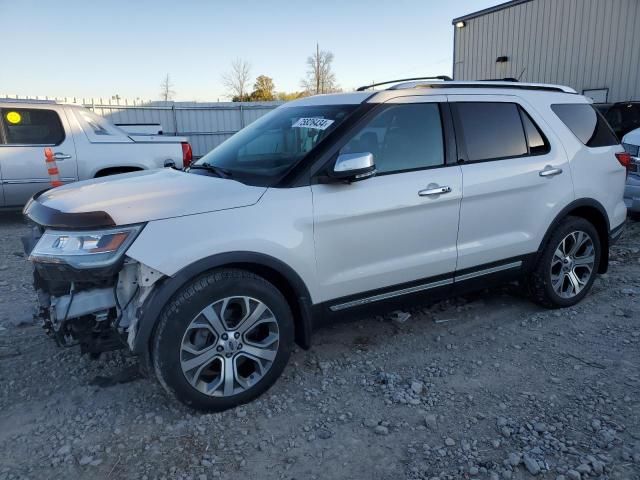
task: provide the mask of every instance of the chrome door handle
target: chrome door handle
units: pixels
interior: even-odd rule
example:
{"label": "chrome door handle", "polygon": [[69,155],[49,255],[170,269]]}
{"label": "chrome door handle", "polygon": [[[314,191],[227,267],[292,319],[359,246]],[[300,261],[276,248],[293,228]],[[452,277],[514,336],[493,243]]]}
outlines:
{"label": "chrome door handle", "polygon": [[54,155],[55,160],[61,160],[70,159],[72,156],[69,154],[65,154],[61,152],[55,152]]}
{"label": "chrome door handle", "polygon": [[437,187],[429,188],[421,190],[418,193],[419,196],[428,196],[444,194],[449,193],[452,191],[451,187],[447,186],[439,186]]}
{"label": "chrome door handle", "polygon": [[563,173],[563,170],[560,168],[554,168],[549,165],[547,165],[543,170],[539,171],[539,176],[544,177],[551,177]]}

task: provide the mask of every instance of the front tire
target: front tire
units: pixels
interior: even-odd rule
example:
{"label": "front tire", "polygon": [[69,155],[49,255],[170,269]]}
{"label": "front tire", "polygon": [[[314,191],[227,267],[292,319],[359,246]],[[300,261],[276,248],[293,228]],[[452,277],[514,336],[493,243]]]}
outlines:
{"label": "front tire", "polygon": [[235,269],[223,269],[210,272],[185,285],[163,310],[153,341],[152,357],[156,376],[165,389],[183,403],[198,410],[222,411],[250,401],[270,388],[285,368],[292,349],[294,336],[292,315],[287,302],[278,289],[261,277],[246,271]]}
{"label": "front tire", "polygon": [[598,270],[601,254],[601,242],[597,231],[593,225],[584,218],[569,216],[563,220],[553,233],[529,278],[528,284],[530,293],[534,301],[548,308],[562,308],[574,305],[583,299],[591,288]]}

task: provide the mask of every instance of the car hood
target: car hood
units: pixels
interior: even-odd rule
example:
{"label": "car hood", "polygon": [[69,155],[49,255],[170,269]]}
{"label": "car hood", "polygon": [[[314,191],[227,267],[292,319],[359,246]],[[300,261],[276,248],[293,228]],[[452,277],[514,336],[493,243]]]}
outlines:
{"label": "car hood", "polygon": [[233,180],[166,169],[148,170],[111,176],[73,183],[41,193],[25,207],[25,214],[41,225],[56,227],[89,228],[97,226],[132,224],[167,218],[248,206],[257,203],[267,188],[249,186]]}
{"label": "car hood", "polygon": [[640,146],[640,128],[628,132],[623,138],[621,143],[625,143],[633,145]]}

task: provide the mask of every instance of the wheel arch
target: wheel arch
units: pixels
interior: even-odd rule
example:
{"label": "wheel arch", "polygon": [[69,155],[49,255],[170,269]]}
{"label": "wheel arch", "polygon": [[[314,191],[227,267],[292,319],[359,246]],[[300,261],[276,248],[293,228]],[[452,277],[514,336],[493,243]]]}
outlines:
{"label": "wheel arch", "polygon": [[554,219],[547,231],[540,245],[537,254],[539,258],[553,233],[553,232],[564,218],[568,216],[574,216],[584,218],[594,225],[599,234],[601,246],[601,252],[598,273],[606,273],[608,269],[609,259],[609,242],[610,224],[606,210],[597,200],[586,198],[573,201],[562,210]]}
{"label": "wheel arch", "polygon": [[232,252],[209,256],[199,260],[185,267],[172,276],[163,279],[147,298],[138,313],[138,324],[132,352],[149,360],[150,344],[162,310],[184,284],[196,277],[208,271],[221,268],[237,268],[249,271],[264,278],[280,290],[291,308],[294,320],[295,340],[300,347],[305,349],[309,349],[312,329],[311,298],[307,288],[299,275],[290,267],[276,258],[263,254],[252,252]]}

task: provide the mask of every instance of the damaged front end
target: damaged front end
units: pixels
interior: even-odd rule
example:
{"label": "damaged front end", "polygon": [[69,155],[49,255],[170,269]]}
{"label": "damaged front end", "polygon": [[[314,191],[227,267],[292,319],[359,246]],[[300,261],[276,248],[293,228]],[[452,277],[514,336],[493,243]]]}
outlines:
{"label": "damaged front end", "polygon": [[136,225],[89,230],[69,230],[47,229],[37,224],[23,239],[24,249],[34,267],[34,286],[38,296],[39,312],[45,330],[61,346],[67,347],[79,345],[82,352],[97,356],[102,352],[125,348],[133,349],[139,310],[157,282],[164,276],[145,265],[126,257],[125,253],[144,226]]}

